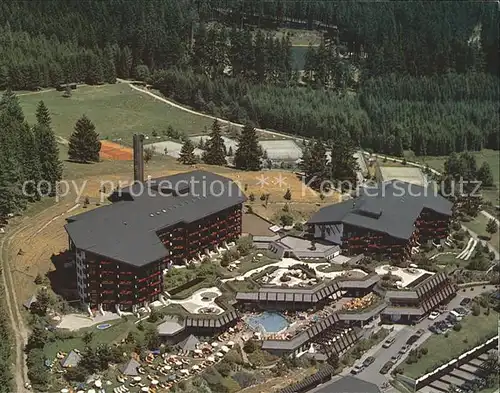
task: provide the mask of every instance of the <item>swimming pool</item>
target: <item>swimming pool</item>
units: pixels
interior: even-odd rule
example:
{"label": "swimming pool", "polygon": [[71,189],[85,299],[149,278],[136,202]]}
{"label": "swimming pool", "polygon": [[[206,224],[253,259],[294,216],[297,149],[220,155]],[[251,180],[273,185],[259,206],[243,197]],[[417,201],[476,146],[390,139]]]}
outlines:
{"label": "swimming pool", "polygon": [[276,333],[280,332],[288,327],[289,325],[288,321],[280,314],[275,312],[264,312],[258,315],[250,317],[246,321],[250,328],[257,330],[263,330],[268,333]]}

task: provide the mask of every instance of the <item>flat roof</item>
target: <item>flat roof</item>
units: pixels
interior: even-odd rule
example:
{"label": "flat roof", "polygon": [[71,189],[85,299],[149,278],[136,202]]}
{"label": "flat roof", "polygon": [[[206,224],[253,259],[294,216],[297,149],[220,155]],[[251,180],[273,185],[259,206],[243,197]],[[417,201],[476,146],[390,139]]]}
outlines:
{"label": "flat roof", "polygon": [[382,181],[386,181],[397,180],[422,186],[426,186],[427,184],[426,178],[423,172],[420,168],[411,166],[404,167],[386,166],[379,166],[380,173]]}
{"label": "flat roof", "polygon": [[174,335],[181,331],[185,328],[184,324],[179,323],[177,320],[171,319],[164,322],[157,326],[157,330],[159,335],[168,336]]}

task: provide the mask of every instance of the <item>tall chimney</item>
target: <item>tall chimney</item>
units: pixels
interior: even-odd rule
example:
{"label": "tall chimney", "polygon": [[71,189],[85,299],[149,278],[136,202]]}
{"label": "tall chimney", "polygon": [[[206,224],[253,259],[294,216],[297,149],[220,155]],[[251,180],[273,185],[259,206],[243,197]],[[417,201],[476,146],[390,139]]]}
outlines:
{"label": "tall chimney", "polygon": [[134,169],[134,182],[144,182],[144,168],[143,147],[144,135],[140,134],[133,134],[133,147]]}

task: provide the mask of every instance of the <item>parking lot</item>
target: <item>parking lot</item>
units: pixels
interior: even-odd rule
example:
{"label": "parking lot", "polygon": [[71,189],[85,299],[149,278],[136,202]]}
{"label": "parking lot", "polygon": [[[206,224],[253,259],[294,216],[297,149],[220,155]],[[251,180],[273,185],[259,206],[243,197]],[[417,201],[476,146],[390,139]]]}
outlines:
{"label": "parking lot", "polygon": [[[433,334],[436,334],[440,332],[433,333],[429,328],[434,325],[441,326],[449,320],[449,311],[461,307],[460,303],[464,304],[463,302],[464,298],[471,298],[478,295],[482,292],[491,291],[495,287],[490,285],[485,288],[481,287],[477,287],[474,291],[458,292],[456,297],[452,299],[446,308],[448,311],[441,313],[433,320],[426,318],[414,326],[407,326],[395,325],[396,331],[388,337],[394,337],[394,342],[387,348],[383,348],[383,343],[381,343],[367,352],[354,366],[362,364],[367,357],[372,356],[376,359],[374,362],[361,370],[355,377],[374,383],[380,386],[390,379],[390,374],[398,364],[404,362],[410,350],[418,347]],[[403,351],[403,347],[408,345],[408,340],[417,333],[417,331],[423,332],[419,338],[410,340],[415,341]],[[382,369],[388,362],[392,362],[392,365],[385,374],[380,373]],[[446,330],[454,327],[450,320],[450,328],[447,324],[445,329],[441,329],[440,334],[444,334]],[[437,390],[430,390],[434,392]]]}

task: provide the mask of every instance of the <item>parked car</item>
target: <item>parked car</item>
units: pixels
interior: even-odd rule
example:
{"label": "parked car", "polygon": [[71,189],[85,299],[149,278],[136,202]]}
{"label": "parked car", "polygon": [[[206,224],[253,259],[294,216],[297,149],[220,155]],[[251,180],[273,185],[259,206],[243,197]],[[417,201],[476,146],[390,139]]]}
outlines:
{"label": "parked car", "polygon": [[463,307],[456,307],[458,308],[454,308],[453,311],[454,311],[461,315],[461,316],[465,316],[469,314],[469,311]]}
{"label": "parked car", "polygon": [[400,349],[399,353],[401,354],[405,354],[410,349],[410,345],[405,345]]}
{"label": "parked car", "polygon": [[422,336],[425,332],[425,330],[423,329],[418,329],[415,334],[416,336],[417,334],[418,338],[422,337]]}
{"label": "parked car", "polygon": [[472,300],[471,298],[465,298],[460,302],[460,306],[464,307],[468,305],[469,305]]}
{"label": "parked car", "polygon": [[384,348],[388,348],[394,343],[395,339],[395,337],[392,337],[388,339],[384,342],[383,347]]}
{"label": "parked car", "polygon": [[364,368],[362,364],[357,364],[359,365],[355,365],[351,370],[350,373],[355,375],[360,373]]}
{"label": "parked car", "polygon": [[406,345],[409,346],[413,345],[419,338],[420,337],[415,334],[413,335],[406,341]]}
{"label": "parked car", "polygon": [[380,370],[380,373],[383,374],[387,374],[392,367],[393,367],[394,363],[390,361],[387,361]]}
{"label": "parked car", "polygon": [[372,356],[369,356],[371,357],[366,358],[363,363],[363,366],[366,367],[370,366],[375,360],[376,359]]}
{"label": "parked car", "polygon": [[428,317],[429,320],[435,320],[440,314],[439,312],[435,311],[433,311],[433,313],[432,311]]}
{"label": "parked car", "polygon": [[462,319],[462,315],[457,312],[453,310],[449,312],[449,315],[452,320],[461,321]]}
{"label": "parked car", "polygon": [[401,358],[401,355],[402,354],[398,353],[396,354],[391,357],[391,361],[395,363]]}

